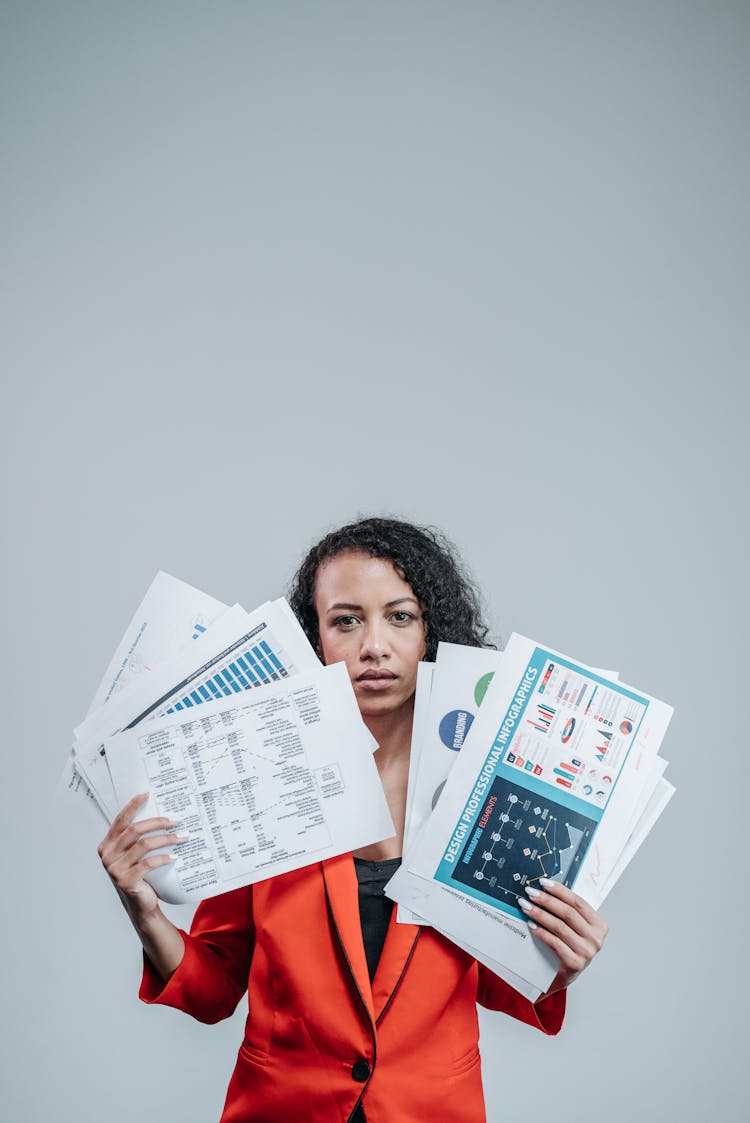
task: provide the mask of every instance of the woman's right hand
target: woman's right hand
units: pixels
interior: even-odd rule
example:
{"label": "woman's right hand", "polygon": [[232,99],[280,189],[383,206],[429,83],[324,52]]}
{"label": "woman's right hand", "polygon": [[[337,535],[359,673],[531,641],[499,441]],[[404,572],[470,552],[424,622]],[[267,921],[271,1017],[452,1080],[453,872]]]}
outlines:
{"label": "woman's right hand", "polygon": [[155,817],[133,822],[134,817],[148,799],[148,793],[135,796],[126,803],[113,821],[106,835],[99,845],[98,852],[103,865],[135,923],[147,919],[160,910],[156,892],[145,879],[147,873],[171,862],[173,858],[168,854],[152,854],[154,850],[185,841],[172,831],[176,825],[167,817]]}

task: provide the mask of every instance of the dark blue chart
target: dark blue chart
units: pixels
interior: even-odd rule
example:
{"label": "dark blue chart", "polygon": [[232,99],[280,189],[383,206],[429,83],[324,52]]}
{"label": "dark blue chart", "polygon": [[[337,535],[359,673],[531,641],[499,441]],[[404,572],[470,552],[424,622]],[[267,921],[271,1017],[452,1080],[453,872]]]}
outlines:
{"label": "dark blue chart", "polygon": [[568,886],[573,884],[598,822],[548,798],[540,796],[501,777],[495,777],[477,817],[477,823],[453,868],[451,879],[508,905],[513,905],[526,885],[536,883],[540,877],[553,878]]}

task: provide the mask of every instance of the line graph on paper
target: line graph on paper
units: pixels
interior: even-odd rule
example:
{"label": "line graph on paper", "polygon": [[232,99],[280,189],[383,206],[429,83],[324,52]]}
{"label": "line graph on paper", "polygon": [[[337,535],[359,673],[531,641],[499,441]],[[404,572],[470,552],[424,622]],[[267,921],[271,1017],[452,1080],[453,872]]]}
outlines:
{"label": "line graph on paper", "polygon": [[596,826],[596,821],[501,777],[496,776],[476,817],[476,826],[465,842],[450,879],[506,904],[513,906],[527,884],[534,884],[542,877],[558,880],[568,886],[572,886]]}
{"label": "line graph on paper", "polygon": [[[253,704],[257,729],[240,726],[229,714],[205,714],[182,718],[167,730],[144,735],[146,770],[161,798],[172,798],[180,790],[184,805],[194,807],[209,830],[213,862],[230,877],[246,869],[257,869],[280,857],[330,845],[331,838],[316,785],[301,738],[289,716],[293,711],[290,700]],[[194,860],[187,849],[177,854],[178,873],[183,859],[188,864]]]}

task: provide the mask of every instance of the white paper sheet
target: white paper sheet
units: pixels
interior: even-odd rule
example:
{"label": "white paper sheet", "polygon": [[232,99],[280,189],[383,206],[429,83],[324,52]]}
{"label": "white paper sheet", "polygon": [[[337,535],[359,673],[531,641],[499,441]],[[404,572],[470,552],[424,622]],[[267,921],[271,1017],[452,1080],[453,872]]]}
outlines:
{"label": "white paper sheet", "polygon": [[96,711],[76,729],[76,768],[84,777],[110,822],[118,807],[108,770],[103,742],[111,735],[172,711],[189,710],[221,695],[234,697],[248,688],[282,680],[300,671],[319,667],[320,663],[286,602],[279,600],[261,606],[249,615],[238,604],[226,611],[206,632],[143,680],[132,684],[110,700],[109,704]]}
{"label": "white paper sheet", "polygon": [[[529,935],[524,916],[515,903],[526,884],[546,874],[573,884],[604,809],[620,822],[620,852],[646,770],[629,772],[622,799],[610,800],[610,793],[616,790],[631,750],[637,741],[636,760],[655,755],[672,711],[669,707],[518,636],[513,635],[437,805],[406,864],[410,872],[441,887],[441,891],[414,889],[399,896],[388,888],[389,894],[439,927],[457,932],[483,955],[491,956],[544,992],[556,971],[556,958]],[[456,893],[462,904],[446,904]]]}
{"label": "white paper sheet", "polygon": [[463,940],[454,932],[439,928],[435,924],[431,924],[417,913],[405,909],[404,914],[413,917],[408,923],[433,927],[448,939],[474,958],[481,962],[514,989],[534,1004],[543,993],[540,989],[508,969],[504,965],[481,953],[475,948]]}
{"label": "white paper sheet", "polygon": [[403,848],[403,853],[406,854],[409,846],[418,833],[418,825],[421,825],[422,815],[418,806],[417,793],[418,782],[417,777],[422,755],[422,747],[426,737],[430,698],[435,668],[435,663],[421,662],[418,666],[411,740]]}
{"label": "white paper sheet", "polygon": [[[435,665],[421,664],[418,673],[410,763],[404,846],[405,859],[435,806],[496,670],[502,665],[503,653],[492,649],[471,647],[447,643],[439,643]],[[401,903],[397,910],[398,922],[414,923],[417,919]],[[597,674],[617,680],[617,672],[596,669]],[[400,887],[409,873],[400,871],[393,889]]]}
{"label": "white paper sheet", "polygon": [[204,633],[229,607],[222,602],[163,571],[159,571],[133,616],[112,658],[87,711],[87,717],[134,681],[147,674],[157,666]]}
{"label": "white paper sheet", "polygon": [[[385,889],[391,895],[405,895],[413,875],[408,872],[408,854],[437,801],[494,674],[502,659],[502,651],[439,643],[436,664],[420,664],[418,672],[409,778],[404,845],[405,862]],[[541,996],[541,990],[487,954],[480,959],[491,970],[533,1003]],[[398,903],[397,920],[402,923],[427,924],[426,918]],[[449,915],[461,924],[464,907],[458,898],[451,895],[450,900],[442,902]],[[455,929],[441,933],[477,959],[477,951]],[[427,897],[439,888],[415,877],[412,889],[417,899]],[[598,672],[616,677],[615,672]]]}
{"label": "white paper sheet", "polygon": [[[133,616],[111,659],[87,711],[87,718],[136,680],[146,675],[206,631],[208,627],[226,611],[228,606],[215,598],[164,572],[159,570]],[[81,802],[99,826],[108,822],[93,793],[75,766],[75,750],[71,749],[56,790],[55,800],[67,802],[71,795],[85,798]]]}
{"label": "white paper sheet", "polygon": [[412,797],[405,847],[407,851],[435,806],[477,713],[493,675],[502,662],[503,653],[495,650],[444,643],[439,643],[423,725],[424,732],[415,748],[418,760]]}
{"label": "white paper sheet", "polygon": [[597,898],[590,901],[595,908],[599,908],[614,886],[642,844],[675,793],[675,787],[665,779],[659,778],[647,804],[639,818],[635,828],[601,889]]}
{"label": "white paper sheet", "polygon": [[[404,845],[404,863],[385,890],[403,888],[407,873],[409,851],[435,806],[491,678],[503,654],[493,649],[471,647],[440,642],[435,664],[420,664],[418,672],[408,785]],[[403,923],[425,922],[402,903],[397,904],[397,921]]]}
{"label": "white paper sheet", "polygon": [[339,663],[237,695],[227,702],[208,702],[196,709],[159,718],[105,741],[105,750],[119,804],[148,789],[151,797],[138,817],[168,816],[180,822],[179,833],[188,840],[174,848],[174,863],[148,876],[162,898],[171,902],[196,901],[394,836],[395,831],[372,754],[376,743],[362,721],[345,665]]}
{"label": "white paper sheet", "polygon": [[75,769],[75,751],[71,749],[57,784],[53,798],[56,804],[69,812],[74,806],[77,814],[82,814],[87,817],[92,826],[102,833],[106,830],[109,821],[105,815],[99,803],[83,777]]}
{"label": "white paper sheet", "polygon": [[576,884],[576,890],[597,909],[603,900],[602,890],[612,874],[626,845],[633,835],[668,764],[662,757],[644,759],[633,751],[624,765],[623,776],[632,771],[637,772],[640,785],[637,801],[632,802],[630,815],[610,815],[610,808],[604,817],[593,839],[581,867]]}

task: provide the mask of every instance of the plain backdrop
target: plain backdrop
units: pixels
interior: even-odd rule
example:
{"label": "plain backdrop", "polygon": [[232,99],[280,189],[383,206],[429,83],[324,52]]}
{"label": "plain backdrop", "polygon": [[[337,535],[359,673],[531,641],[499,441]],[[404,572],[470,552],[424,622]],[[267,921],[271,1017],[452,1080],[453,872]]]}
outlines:
{"label": "plain backdrop", "polygon": [[139,948],[95,854],[99,830],[51,802],[72,734],[131,615],[158,567],[248,608],[283,591],[307,547],[326,530],[359,514],[390,513],[445,529],[483,588],[495,636],[517,630],[590,663],[617,668],[625,680],[675,705],[664,751],[678,794],[602,910],[612,929],[604,952],[571,991],[567,1026],[554,1040],[495,1014],[480,1018],[488,1120],[553,1116],[557,1122],[746,1119],[748,701],[746,679],[748,508],[748,146],[750,5],[737,1],[536,2],[98,2],[0,3],[2,371],[4,704],[2,894],[2,1116],[15,1122],[217,1120],[241,1035],[243,1013],[214,1028],[138,1002]]}

